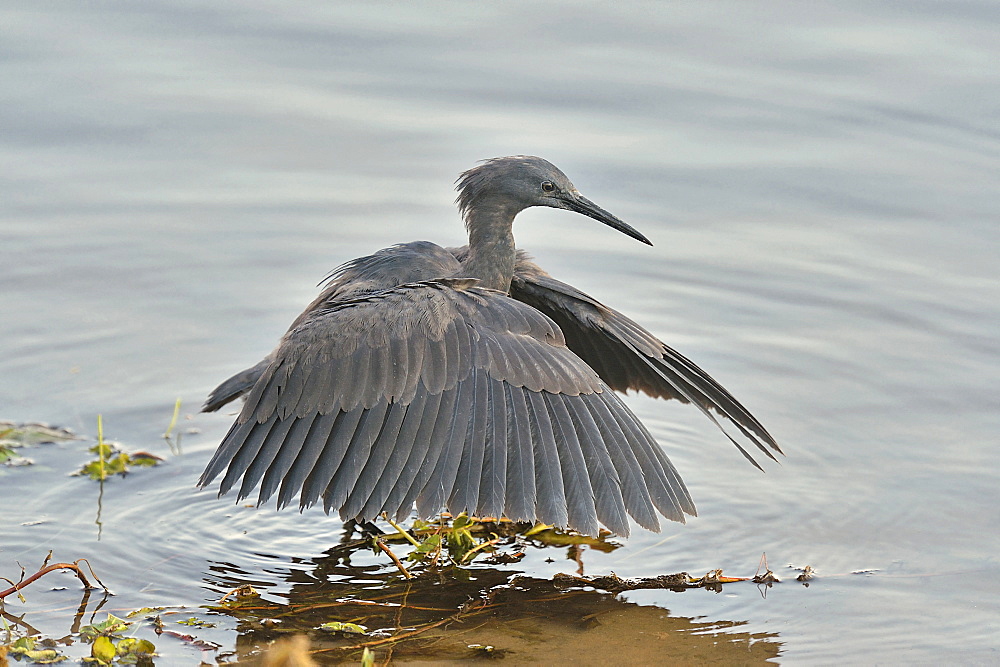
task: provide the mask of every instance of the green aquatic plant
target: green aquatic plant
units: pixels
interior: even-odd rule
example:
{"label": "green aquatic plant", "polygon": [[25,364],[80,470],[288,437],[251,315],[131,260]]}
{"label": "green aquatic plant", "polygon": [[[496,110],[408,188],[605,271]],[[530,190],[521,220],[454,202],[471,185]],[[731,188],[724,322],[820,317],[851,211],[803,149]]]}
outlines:
{"label": "green aquatic plant", "polygon": [[162,437],[165,439],[169,440],[178,420],[182,403],[181,398],[178,397],[175,402],[173,413],[170,421]]}
{"label": "green aquatic plant", "polygon": [[179,431],[174,436],[174,431],[177,425],[179,418],[182,404],[182,400],[178,397],[175,402],[173,412],[171,418],[165,431],[162,436],[170,449],[170,451],[173,455],[178,456],[182,454],[181,443],[183,433]]}
{"label": "green aquatic plant", "polygon": [[369,631],[366,626],[361,625],[349,622],[331,621],[322,624],[317,628],[324,631],[333,633],[356,634],[365,634]]}
{"label": "green aquatic plant", "polygon": [[5,420],[0,422],[0,444],[9,445],[16,448],[21,447],[80,439],[72,431],[66,428],[51,426],[47,424],[35,422],[19,423]]}
{"label": "green aquatic plant", "polygon": [[154,615],[166,609],[166,607],[144,607],[131,611],[126,615],[126,618],[133,618],[139,616],[145,617]]}
{"label": "green aquatic plant", "polygon": [[[405,540],[414,546],[405,559],[414,563],[433,567],[447,563],[459,567],[469,565],[480,555],[489,554],[487,561],[493,564],[515,562],[524,556],[522,547],[529,542],[539,546],[585,546],[604,552],[614,551],[621,545],[608,540],[610,533],[604,532],[600,537],[591,537],[569,530],[560,530],[544,524],[534,524],[490,518],[475,518],[463,513],[454,517],[444,514],[434,521],[415,520],[409,532],[392,521],[388,521],[397,532],[381,536],[381,540],[389,542]],[[505,545],[514,549],[502,551]]]}
{"label": "green aquatic plant", "polygon": [[23,466],[30,465],[34,462],[21,454],[19,450],[41,444],[79,439],[72,431],[64,428],[54,427],[40,423],[17,423],[10,421],[0,421],[0,465],[13,466]]}
{"label": "green aquatic plant", "polygon": [[13,447],[0,443],[0,464],[9,464],[14,460],[21,457],[14,451]]}
{"label": "green aquatic plant", "polygon": [[104,481],[109,477],[116,474],[124,476],[130,471],[130,466],[148,467],[157,465],[164,459],[156,455],[146,452],[138,452],[131,454],[124,451],[115,443],[108,443],[104,441],[102,415],[98,415],[98,443],[87,450],[91,453],[97,455],[97,459],[88,462],[74,475],[87,476],[96,481]]}
{"label": "green aquatic plant", "polygon": [[106,619],[101,622],[83,626],[80,631],[80,635],[85,641],[92,642],[98,637],[102,636],[109,637],[115,637],[119,635],[131,625],[131,622],[117,617],[109,613]]}
{"label": "green aquatic plant", "polygon": [[[407,556],[407,560],[416,563],[434,566],[440,564],[445,555],[452,565],[460,566],[468,564],[480,553],[494,550],[499,540],[497,533],[485,530],[484,526],[493,524],[493,520],[478,520],[463,513],[453,518],[443,516],[434,522],[417,520],[410,531],[405,531],[392,521],[388,522],[415,547]],[[486,538],[477,538],[473,533],[488,534]],[[397,535],[388,535],[385,539],[391,539]]]}
{"label": "green aquatic plant", "polygon": [[87,462],[75,475],[87,476],[96,481],[103,481],[116,474],[124,476],[129,473],[131,467],[149,467],[157,465],[162,461],[161,457],[145,452],[138,452],[129,454],[119,449],[116,445],[104,443],[87,449],[91,453],[97,455],[97,459]]}
{"label": "green aquatic plant", "polygon": [[[69,659],[57,650],[48,646],[51,640],[38,640],[33,637],[19,637],[12,642],[0,645],[0,658],[3,658],[3,650],[9,656],[19,660],[23,659],[35,664],[55,664]],[[0,664],[6,665],[6,661],[0,661]]]}
{"label": "green aquatic plant", "polygon": [[86,642],[91,644],[91,656],[83,658],[83,664],[102,667],[117,663],[121,664],[152,665],[152,658],[155,654],[155,645],[148,640],[121,636],[134,623],[117,617],[109,613],[105,621],[85,626],[80,631],[80,637]]}

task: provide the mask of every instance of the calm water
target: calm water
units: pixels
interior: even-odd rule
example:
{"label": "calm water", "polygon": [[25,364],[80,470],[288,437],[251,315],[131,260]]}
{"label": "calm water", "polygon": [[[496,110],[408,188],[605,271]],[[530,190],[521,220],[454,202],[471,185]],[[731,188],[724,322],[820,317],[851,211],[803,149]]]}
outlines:
{"label": "calm water", "polygon": [[[92,435],[100,412],[109,438],[168,457],[166,465],[105,484],[98,537],[98,485],[66,474],[86,460],[83,443],[36,448],[34,468],[0,469],[0,575],[14,577],[54,548],[60,561],[87,555],[115,593],[106,610],[169,603],[198,606],[241,580],[258,582],[277,600],[339,537],[339,523],[321,514],[246,509],[192,486],[231,418],[193,414],[178,457],[160,440],[177,396],[191,414],[214,384],[266,354],[330,267],[399,240],[462,241],[450,182],[478,159],[513,153],[541,154],[562,167],[583,192],[651,237],[653,249],[569,213],[533,209],[520,216],[514,233],[550,272],[631,315],[700,364],[743,400],[785,447],[788,457],[761,475],[694,409],[632,396],[629,400],[685,476],[701,516],[658,535],[637,534],[613,554],[587,553],[587,572],[639,576],[714,569],[750,576],[763,551],[784,582],[762,596],[754,586],[728,586],[722,593],[646,591],[622,597],[692,625],[678,632],[715,632],[738,643],[766,636],[781,662],[1000,662],[1000,525],[997,448],[1000,437],[1000,184],[1000,7],[995,3],[703,3],[590,5],[547,3],[320,6],[291,10],[283,3],[4,3],[0,21],[0,418],[50,421]],[[68,576],[6,606],[45,633],[64,636],[80,597]],[[540,552],[518,569],[541,579],[576,567],[559,553]],[[201,655],[190,646],[163,644],[162,664],[187,664]],[[807,589],[795,582],[786,565],[813,565],[821,576]],[[232,621],[209,634],[227,651],[237,642]]]}

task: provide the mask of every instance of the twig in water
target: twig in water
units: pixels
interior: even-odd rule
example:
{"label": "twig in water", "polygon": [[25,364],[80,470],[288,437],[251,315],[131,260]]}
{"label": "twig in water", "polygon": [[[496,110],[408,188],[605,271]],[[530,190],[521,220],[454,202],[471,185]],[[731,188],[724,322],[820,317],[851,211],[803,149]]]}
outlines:
{"label": "twig in water", "polygon": [[390,519],[387,513],[383,513],[382,516],[384,520],[388,523],[408,541],[415,547],[419,547],[420,545],[406,530]]}
{"label": "twig in water", "polygon": [[384,544],[380,538],[375,538],[375,544],[385,553],[390,557],[406,579],[412,579],[413,577],[408,571],[396,555]]}
{"label": "twig in water", "polygon": [[[766,553],[763,553],[757,571],[752,579],[754,583],[771,585],[771,584],[780,582],[780,580],[769,568],[767,564]],[[764,573],[760,572],[763,567]]]}
{"label": "twig in water", "polygon": [[[0,578],[12,584],[10,588],[0,591],[0,600],[13,593],[17,592],[46,574],[57,570],[66,569],[74,571],[81,582],[87,589],[95,588],[90,583],[79,564],[82,562],[86,564],[91,574],[104,590],[109,590],[99,579],[86,559],[79,559],[71,563],[56,563],[44,566],[35,573],[26,578],[16,583],[5,577]],[[23,602],[23,596],[18,595],[22,598]]]}
{"label": "twig in water", "polygon": [[243,584],[227,592],[215,605],[220,605],[233,595],[235,599],[246,597],[259,597],[260,595],[250,584]]}

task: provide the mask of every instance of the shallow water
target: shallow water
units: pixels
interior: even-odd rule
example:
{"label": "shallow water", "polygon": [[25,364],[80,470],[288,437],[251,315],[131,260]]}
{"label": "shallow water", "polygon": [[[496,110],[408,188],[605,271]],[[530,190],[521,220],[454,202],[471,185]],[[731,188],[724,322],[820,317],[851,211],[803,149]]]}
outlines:
{"label": "shallow water", "polygon": [[[248,509],[192,486],[231,418],[192,414],[179,457],[161,439],[177,396],[191,414],[214,384],[266,355],[330,267],[399,240],[462,241],[449,183],[478,159],[517,152],[542,155],[562,167],[584,193],[651,237],[653,249],[569,213],[531,209],[518,218],[516,237],[548,271],[629,314],[708,370],[761,418],[789,455],[761,475],[694,409],[634,396],[628,399],[685,476],[701,516],[658,535],[636,534],[614,553],[586,552],[587,572],[645,577],[670,572],[752,574],[763,551],[784,582],[762,594],[752,585],[707,590],[630,592],[619,598],[752,645],[764,634],[779,662],[996,662],[1000,651],[1000,515],[997,511],[1000,352],[998,58],[995,3],[733,3],[588,5],[566,4],[323,6],[292,11],[281,3],[53,3],[0,8],[0,311],[0,418],[52,421],[92,435],[100,412],[109,438],[168,457],[164,465],[105,483],[97,532],[98,485],[66,474],[88,459],[83,442],[31,449],[35,467],[0,469],[0,576],[39,563],[50,548],[61,561],[86,555],[116,594],[102,610],[210,602],[237,582],[255,581],[272,600],[286,600],[294,573],[309,572],[340,535],[340,523],[321,514]],[[67,634],[80,597],[67,574],[61,592],[39,583],[5,608],[53,637]],[[577,566],[549,548],[508,569],[544,579]],[[198,634],[230,651],[247,637],[231,620]],[[160,642],[163,665],[198,658],[196,647]],[[814,566],[820,576],[806,589],[787,566]],[[587,642],[549,627],[556,645]]]}

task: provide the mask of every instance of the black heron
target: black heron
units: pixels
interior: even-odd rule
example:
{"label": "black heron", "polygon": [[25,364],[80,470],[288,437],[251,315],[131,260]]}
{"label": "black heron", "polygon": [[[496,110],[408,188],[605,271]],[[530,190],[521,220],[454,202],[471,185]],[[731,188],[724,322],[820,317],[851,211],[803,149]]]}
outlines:
{"label": "black heron", "polygon": [[[322,500],[326,512],[337,510],[342,518],[368,522],[384,513],[402,520],[415,508],[423,519],[442,511],[541,522],[595,536],[602,524],[616,534],[629,535],[628,515],[648,530],[659,531],[658,515],[680,522],[697,511],[680,476],[648,431],[614,392],[630,389],[692,403],[720,427],[716,412],[768,457],[781,450],[760,423],[706,372],[625,316],[544,272],[516,247],[511,227],[518,212],[535,205],[576,211],[651,245],[641,233],[584,197],[558,168],[537,156],[511,156],[486,161],[459,176],[457,201],[470,236],[468,246],[447,249],[429,242],[403,243],[348,262],[332,272],[322,292],[293,323],[274,351],[265,360],[223,382],[209,397],[203,410],[212,411],[245,394],[242,411],[199,479],[204,487],[225,469],[220,496],[239,482],[239,500],[259,485],[258,505],[276,493],[279,510],[297,497],[301,509]],[[738,440],[721,429],[746,457],[760,467]]]}

